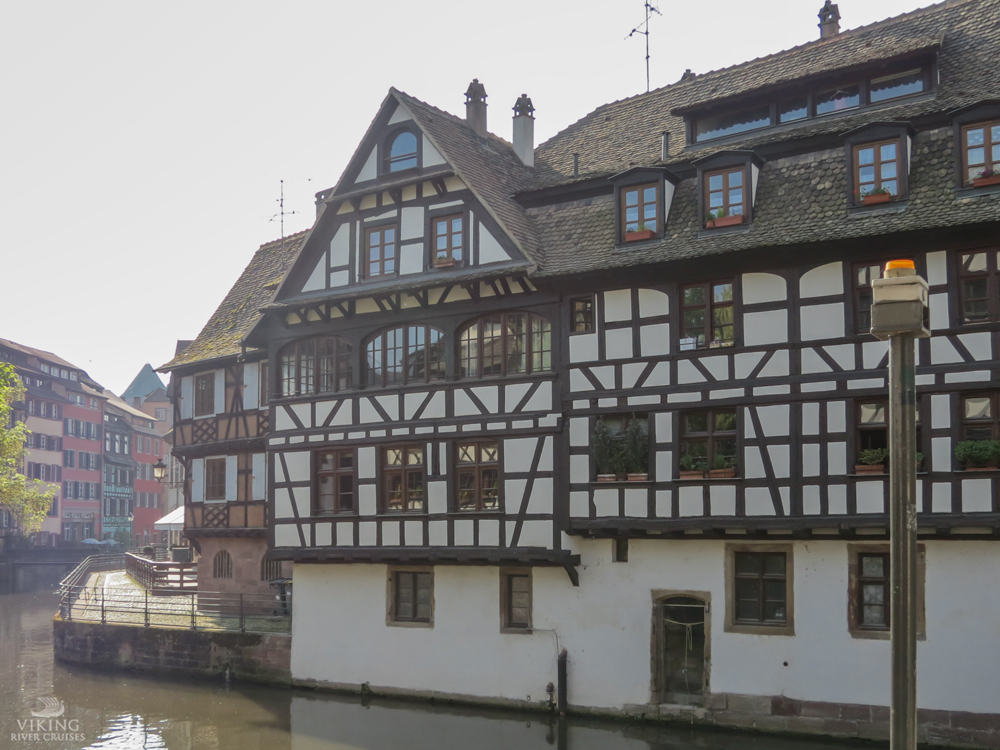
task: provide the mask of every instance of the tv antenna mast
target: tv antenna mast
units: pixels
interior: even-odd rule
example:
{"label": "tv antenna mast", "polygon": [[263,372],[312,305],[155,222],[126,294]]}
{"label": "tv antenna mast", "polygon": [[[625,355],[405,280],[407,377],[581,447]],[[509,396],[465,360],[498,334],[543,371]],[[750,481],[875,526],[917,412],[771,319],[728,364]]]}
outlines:
{"label": "tv antenna mast", "polygon": [[287,215],[297,215],[298,211],[284,211],[284,182],[283,178],[280,182],[280,196],[278,200],[279,206],[279,212],[271,216],[269,221],[273,221],[279,218],[282,248],[284,249],[285,232],[284,229],[284,217]]}
{"label": "tv antenna mast", "polygon": [[661,12],[647,0],[644,1],[645,20],[631,31],[626,39],[630,38],[638,33],[645,36],[645,52],[647,94],[650,90],[650,70],[649,63],[650,59],[649,48],[649,24],[652,13],[663,16]]}

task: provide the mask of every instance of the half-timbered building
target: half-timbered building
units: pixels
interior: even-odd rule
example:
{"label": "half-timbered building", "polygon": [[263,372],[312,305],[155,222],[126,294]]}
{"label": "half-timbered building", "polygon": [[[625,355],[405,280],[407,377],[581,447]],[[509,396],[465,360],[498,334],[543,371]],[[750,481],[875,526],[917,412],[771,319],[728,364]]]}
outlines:
{"label": "half-timbered building", "polygon": [[[993,47],[1000,39],[1000,1],[956,0],[841,33],[836,6],[826,3],[818,41],[601,107],[535,149],[531,99],[517,100],[511,143],[488,132],[485,88],[474,80],[461,119],[392,88],[338,184],[319,194],[316,224],[294,240],[264,246],[224,304],[221,323],[169,365],[182,376],[177,426],[191,456],[192,524],[205,530],[209,513],[241,514],[238,483],[266,462],[267,531],[268,559],[293,563],[296,599],[292,667],[296,679],[320,684],[508,702],[547,703],[565,649],[570,706],[809,731],[878,735],[889,698],[886,344],[870,337],[871,281],[889,258],[911,258],[930,285],[932,337],[918,343],[920,598],[919,695],[924,733],[943,742],[1000,725],[997,469],[986,459],[1000,437],[1000,394],[995,383],[1000,330],[1000,91]],[[206,498],[211,459],[232,485]],[[247,442],[248,458],[215,458],[226,440]]]}

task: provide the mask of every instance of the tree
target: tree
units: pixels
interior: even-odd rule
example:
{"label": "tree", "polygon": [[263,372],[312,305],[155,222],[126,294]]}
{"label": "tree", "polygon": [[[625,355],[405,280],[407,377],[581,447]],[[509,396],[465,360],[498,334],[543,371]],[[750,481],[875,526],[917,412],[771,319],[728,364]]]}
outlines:
{"label": "tree", "polygon": [[20,473],[24,463],[26,435],[30,434],[25,424],[12,419],[13,405],[24,397],[25,391],[12,366],[0,361],[0,508],[4,508],[12,513],[22,534],[26,535],[36,532],[40,527],[51,505],[54,491],[42,491],[40,486]]}

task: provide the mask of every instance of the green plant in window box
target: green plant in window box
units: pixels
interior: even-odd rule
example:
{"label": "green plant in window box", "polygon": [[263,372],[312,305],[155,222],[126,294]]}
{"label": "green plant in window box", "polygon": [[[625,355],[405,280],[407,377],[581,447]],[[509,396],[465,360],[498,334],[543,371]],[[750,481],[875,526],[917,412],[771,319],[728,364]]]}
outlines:
{"label": "green plant in window box", "polygon": [[724,478],[734,478],[736,475],[736,471],[734,459],[720,455],[716,455],[711,462],[711,467],[708,472],[709,478],[715,479]]}
{"label": "green plant in window box", "polygon": [[886,188],[879,187],[861,191],[860,196],[861,200],[864,205],[869,205],[887,202],[893,198],[892,193]]}
{"label": "green plant in window box", "polygon": [[992,168],[987,168],[980,171],[977,176],[972,179],[971,183],[973,187],[982,187],[991,185],[1000,184],[1000,170]]}
{"label": "green plant in window box", "polygon": [[924,454],[921,452],[917,452],[915,455],[915,461],[917,469],[920,470],[924,460]]}
{"label": "green plant in window box", "polygon": [[855,474],[881,474],[885,473],[885,465],[888,459],[889,453],[888,449],[884,448],[869,448],[861,451],[855,469]]}
{"label": "green plant in window box", "polygon": [[621,443],[614,438],[610,428],[602,418],[598,418],[591,439],[590,449],[595,466],[598,482],[604,482],[617,481],[618,473],[622,470],[622,452]]}
{"label": "green plant in window box", "polygon": [[743,223],[744,217],[742,213],[734,214],[727,214],[726,208],[720,208],[713,211],[709,211],[705,217],[705,227],[709,229],[722,227],[739,225]]}
{"label": "green plant in window box", "polygon": [[629,481],[646,481],[648,477],[649,440],[644,421],[637,419],[633,416],[625,429],[621,444],[623,468]]}
{"label": "green plant in window box", "polygon": [[993,470],[997,469],[1000,456],[1000,441],[994,440],[966,440],[960,442],[955,446],[954,453],[955,457],[963,466],[967,470]]}
{"label": "green plant in window box", "polygon": [[702,457],[686,454],[681,456],[679,460],[680,470],[680,479],[700,479],[704,478],[706,460]]}

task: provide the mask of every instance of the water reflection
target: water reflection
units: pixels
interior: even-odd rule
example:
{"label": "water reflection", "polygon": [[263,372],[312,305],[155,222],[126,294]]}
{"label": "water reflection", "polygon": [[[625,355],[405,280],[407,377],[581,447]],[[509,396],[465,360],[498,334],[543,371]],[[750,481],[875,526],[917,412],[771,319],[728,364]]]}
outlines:
{"label": "water reflection", "polygon": [[[127,673],[107,673],[53,664],[51,645],[51,619],[57,604],[51,593],[5,594],[0,590],[0,748],[14,750],[130,750],[163,748],[167,750],[454,750],[471,747],[480,750],[689,750],[845,750],[852,745],[691,730],[675,726],[647,727],[577,719],[559,724],[546,715],[427,706],[384,700],[371,700],[264,686],[142,677]],[[44,707],[42,698],[59,700],[65,712],[51,719],[32,717]]]}

